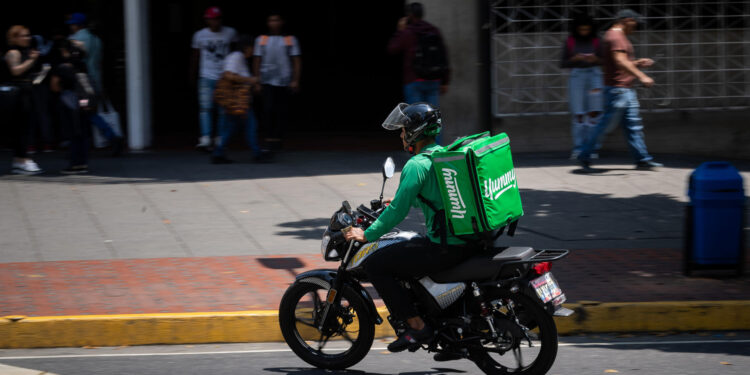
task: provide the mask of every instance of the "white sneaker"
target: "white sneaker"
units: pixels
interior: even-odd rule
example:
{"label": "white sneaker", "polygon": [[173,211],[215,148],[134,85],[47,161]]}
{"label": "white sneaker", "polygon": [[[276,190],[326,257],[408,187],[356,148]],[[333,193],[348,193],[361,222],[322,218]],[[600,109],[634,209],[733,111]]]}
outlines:
{"label": "white sneaker", "polygon": [[599,159],[599,154],[595,152],[593,153],[591,153],[590,158],[593,159]]}
{"label": "white sneaker", "polygon": [[202,136],[199,138],[199,142],[196,146],[196,148],[206,148],[211,146],[211,141],[210,136]]}
{"label": "white sneaker", "polygon": [[20,174],[31,175],[38,174],[43,172],[33,160],[28,159],[23,162],[12,162],[12,173],[16,174]]}
{"label": "white sneaker", "polygon": [[573,150],[569,159],[572,160],[577,160],[578,156],[580,155],[580,151],[578,150]]}

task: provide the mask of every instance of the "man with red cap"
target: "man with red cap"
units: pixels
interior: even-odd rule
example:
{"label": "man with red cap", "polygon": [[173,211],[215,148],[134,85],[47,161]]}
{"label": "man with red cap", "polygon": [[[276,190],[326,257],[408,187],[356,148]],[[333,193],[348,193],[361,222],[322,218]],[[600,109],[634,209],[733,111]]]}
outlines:
{"label": "man with red cap", "polygon": [[[200,129],[201,135],[196,147],[207,151],[211,145],[212,117],[214,88],[222,73],[224,58],[231,52],[230,45],[238,39],[235,29],[227,26],[222,26],[222,15],[219,7],[210,7],[205,11],[204,16],[207,26],[194,34],[192,41],[193,53],[191,63],[191,79],[195,79],[196,74],[198,74],[198,95],[200,110]],[[221,123],[224,119],[220,115],[217,121]]]}

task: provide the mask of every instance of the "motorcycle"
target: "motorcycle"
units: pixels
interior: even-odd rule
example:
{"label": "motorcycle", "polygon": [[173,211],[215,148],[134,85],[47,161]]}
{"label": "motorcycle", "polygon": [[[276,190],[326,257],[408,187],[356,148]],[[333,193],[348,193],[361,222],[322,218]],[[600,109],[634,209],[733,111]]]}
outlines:
{"label": "motorcycle", "polygon": [[[452,268],[437,273],[400,281],[413,298],[420,316],[436,331],[429,343],[409,348],[409,352],[421,349],[441,354],[449,359],[470,359],[486,374],[503,374],[509,372],[525,374],[544,374],[550,369],[556,357],[558,344],[557,329],[552,316],[569,316],[574,312],[561,305],[567,299],[550,271],[551,263],[568,255],[568,250],[538,250],[528,247],[499,247],[481,253]],[[395,164],[389,156],[383,167],[383,186],[379,199],[371,201],[369,208],[361,204],[355,211],[347,201],[334,213],[323,235],[321,253],[326,261],[340,262],[338,269],[316,269],[300,274],[282,297],[279,310],[279,323],[285,341],[297,356],[308,363],[319,368],[338,370],[354,366],[368,354],[374,340],[375,326],[384,322],[364,284],[369,279],[361,267],[368,257],[385,247],[414,238],[420,234],[396,229],[373,242],[363,243],[345,240],[344,233],[353,226],[366,228],[373,223],[386,207],[383,203],[383,191],[386,181],[394,174]],[[398,334],[406,329],[405,322],[396,321],[389,316],[388,321]]]}

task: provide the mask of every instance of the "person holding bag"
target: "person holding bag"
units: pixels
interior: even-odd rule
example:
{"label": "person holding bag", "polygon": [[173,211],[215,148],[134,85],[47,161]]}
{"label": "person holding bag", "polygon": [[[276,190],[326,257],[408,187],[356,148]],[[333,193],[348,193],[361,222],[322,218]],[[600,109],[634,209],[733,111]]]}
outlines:
{"label": "person holding bag", "polygon": [[3,90],[3,107],[7,108],[10,126],[10,136],[13,140],[13,150],[12,173],[32,175],[44,172],[38,166],[27,154],[29,131],[32,112],[31,89],[39,52],[31,48],[31,34],[27,27],[20,25],[14,25],[7,32],[8,49],[4,56],[4,63],[7,67],[8,85]]}
{"label": "person holding bag", "polygon": [[246,35],[241,35],[236,50],[228,55],[224,62],[222,75],[216,85],[214,100],[219,106],[220,116],[225,116],[225,121],[221,122],[219,128],[219,140],[214,148],[211,160],[212,164],[225,164],[233,162],[225,156],[227,146],[237,123],[245,123],[245,133],[248,145],[252,149],[255,162],[269,161],[269,152],[260,148],[257,137],[257,120],[251,105],[251,87],[259,83],[258,79],[250,74],[247,60],[253,56],[253,39]]}
{"label": "person holding bag", "polygon": [[[68,47],[75,56],[83,62],[88,79],[98,98],[102,97],[104,91],[101,70],[102,58],[102,44],[100,39],[89,30],[88,25],[88,19],[86,15],[82,13],[73,13],[65,23],[69,25],[71,33],[69,39],[71,43]],[[109,112],[93,110],[87,111],[90,117],[89,121],[112,148],[111,152],[112,156],[120,156],[124,148],[124,139],[120,129],[112,128],[117,125],[109,121],[100,114]],[[78,49],[74,54],[72,51]],[[99,102],[105,102],[100,99]]]}

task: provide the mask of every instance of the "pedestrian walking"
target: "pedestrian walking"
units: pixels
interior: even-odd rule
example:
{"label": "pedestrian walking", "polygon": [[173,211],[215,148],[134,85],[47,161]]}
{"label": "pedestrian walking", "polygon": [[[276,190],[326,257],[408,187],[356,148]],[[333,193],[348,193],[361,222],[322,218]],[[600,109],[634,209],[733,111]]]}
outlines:
{"label": "pedestrian walking", "polygon": [[[587,15],[579,15],[572,20],[570,31],[570,35],[565,39],[560,67],[570,69],[569,79],[568,96],[571,118],[571,132],[573,143],[573,149],[571,155],[571,160],[575,160],[580,153],[582,148],[600,119],[602,108],[602,94],[603,84],[600,66],[602,61],[601,42],[597,36],[593,19]],[[592,159],[597,157],[598,146],[592,154]]]}
{"label": "pedestrian walking", "polygon": [[[237,42],[237,34],[234,28],[222,25],[222,13],[219,7],[208,7],[203,15],[207,26],[194,34],[192,39],[191,80],[198,76],[198,94],[200,119],[200,136],[196,148],[206,151],[211,149],[212,120],[214,105],[213,97],[216,84],[222,73],[224,61],[230,50],[231,43]],[[217,119],[219,129],[224,119],[220,114]]]}
{"label": "pedestrian walking", "polygon": [[387,47],[389,53],[402,55],[403,89],[404,100],[410,104],[418,102],[426,102],[439,109],[439,95],[447,93],[451,72],[447,52],[440,30],[423,19],[425,13],[424,6],[420,3],[415,2],[406,6],[406,16],[398,20],[396,32],[390,40]]}
{"label": "pedestrian walking", "polygon": [[663,165],[653,161],[653,157],[648,153],[644,138],[642,120],[639,113],[639,103],[633,83],[636,78],[647,88],[654,86],[654,80],[639,69],[652,66],[654,61],[648,58],[636,59],[633,47],[627,36],[634,32],[638,24],[643,22],[641,15],[631,9],[625,9],[618,12],[616,20],[604,36],[603,44],[604,52],[603,59],[604,81],[604,112],[592,135],[585,143],[578,158],[585,172],[593,172],[590,166],[591,154],[607,128],[611,126],[621,125],[631,154],[635,161],[637,169],[652,169]]}
{"label": "pedestrian walking", "polygon": [[55,139],[53,130],[50,105],[51,99],[49,83],[49,71],[51,70],[50,57],[50,53],[53,45],[52,41],[48,41],[40,35],[32,35],[32,48],[38,50],[40,54],[34,71],[35,77],[32,82],[31,96],[33,112],[32,110],[31,125],[29,131],[29,145],[27,149],[28,154],[34,154],[40,145],[42,152],[52,152]]}
{"label": "pedestrian walking", "polygon": [[290,94],[298,92],[300,88],[301,62],[301,52],[297,37],[283,34],[284,21],[280,13],[271,13],[266,20],[269,34],[258,36],[255,41],[254,51],[253,72],[261,81],[263,117],[262,123],[266,131],[266,143],[273,149],[281,149],[284,132],[288,124],[288,117]]}
{"label": "pedestrian walking", "polygon": [[31,48],[31,34],[27,27],[20,25],[11,26],[7,33],[8,48],[4,54],[4,58],[7,69],[7,84],[3,85],[4,89],[3,99],[7,114],[4,118],[10,125],[9,134],[13,144],[12,173],[21,174],[37,174],[43,172],[38,166],[27,154],[29,131],[31,125],[32,107],[32,85],[35,77],[34,70],[40,53],[36,50]]}
{"label": "pedestrian walking", "polygon": [[[88,79],[98,98],[103,96],[102,70],[101,66],[102,62],[102,43],[100,39],[89,30],[87,16],[82,13],[73,13],[66,22],[69,26],[71,34],[68,39],[72,41],[73,46],[82,52],[81,57],[84,62]],[[119,156],[124,148],[124,139],[106,120],[95,111],[92,112],[88,111],[90,118],[90,122],[104,137],[112,148],[112,156]]]}
{"label": "pedestrian walking", "polygon": [[254,161],[259,162],[268,161],[270,154],[265,150],[261,149],[258,142],[257,129],[258,122],[252,107],[252,87],[259,85],[259,80],[250,73],[248,61],[253,55],[253,39],[248,35],[241,35],[234,51],[227,56],[224,63],[223,73],[216,87],[215,99],[219,106],[220,115],[224,116],[225,120],[219,129],[219,139],[213,151],[211,162],[215,164],[222,164],[233,163],[226,156],[227,146],[235,129],[245,123],[245,134],[247,142],[253,153]]}
{"label": "pedestrian walking", "polygon": [[96,100],[97,96],[92,84],[85,73],[78,71],[72,63],[64,63],[55,67],[51,72],[50,89],[56,95],[55,108],[61,125],[69,139],[69,166],[60,172],[66,174],[79,174],[88,173],[88,163],[89,133],[92,112],[96,112]]}

